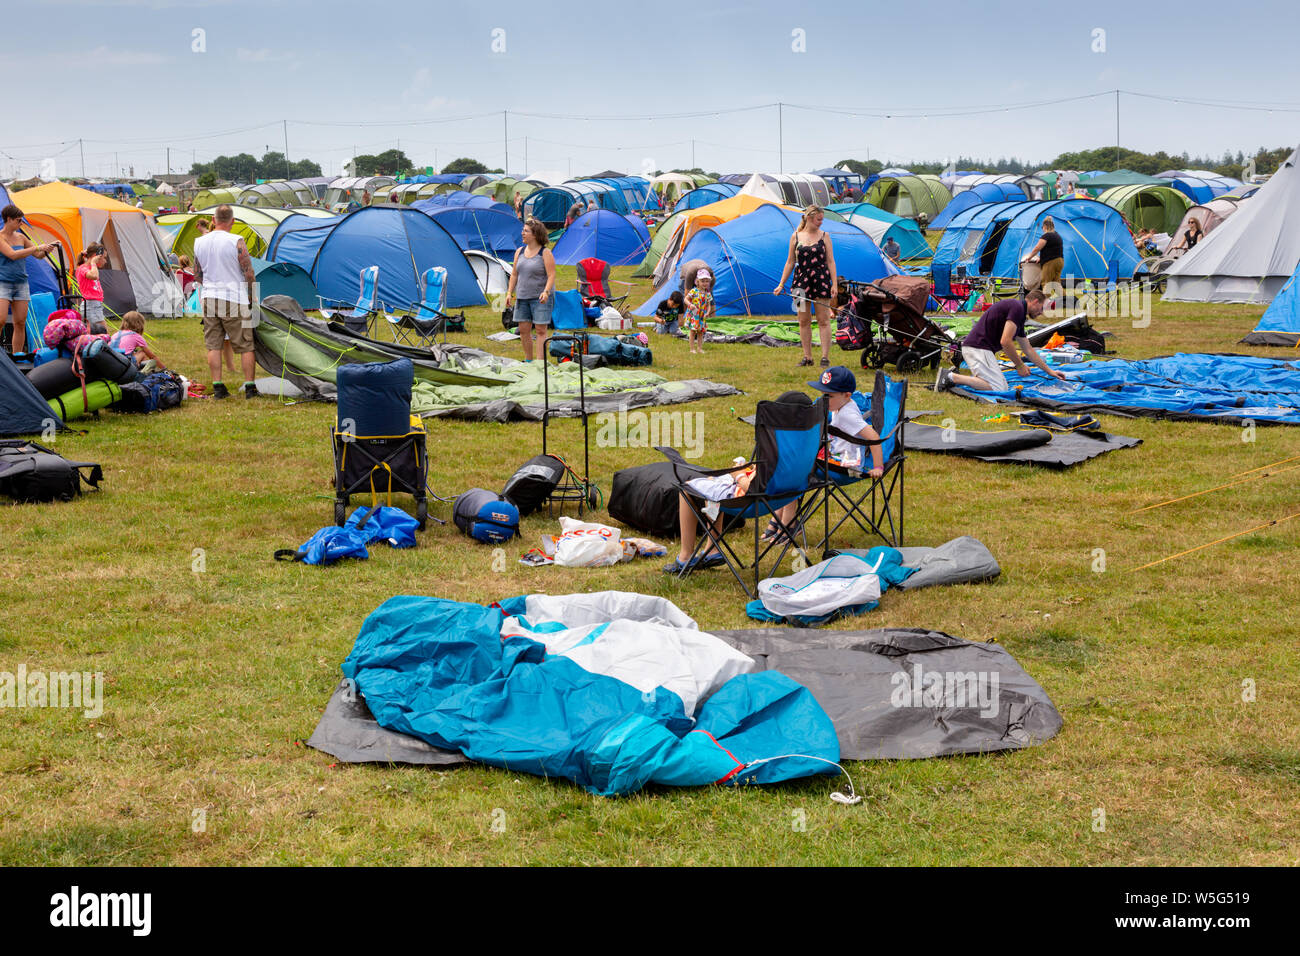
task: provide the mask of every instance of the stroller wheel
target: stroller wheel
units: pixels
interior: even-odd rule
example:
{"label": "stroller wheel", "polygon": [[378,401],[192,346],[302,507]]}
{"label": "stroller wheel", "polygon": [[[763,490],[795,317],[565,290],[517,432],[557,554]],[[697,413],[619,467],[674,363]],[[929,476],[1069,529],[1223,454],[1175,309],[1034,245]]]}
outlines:
{"label": "stroller wheel", "polygon": [[427,499],[422,498],[417,501],[416,516],[419,530],[424,531],[426,526],[428,512],[427,503]]}
{"label": "stroller wheel", "polygon": [[347,503],[341,500],[336,499],[334,509],[334,523],[338,526],[343,526],[346,521],[346,511]]}
{"label": "stroller wheel", "polygon": [[941,363],[941,356],[939,352],[936,352],[931,358],[929,364],[932,371],[937,371]]}
{"label": "stroller wheel", "polygon": [[873,344],[869,346],[864,350],[861,361],[861,366],[865,368],[869,367],[875,369],[883,368],[885,362],[881,350]]}
{"label": "stroller wheel", "polygon": [[922,361],[920,355],[916,352],[910,349],[899,354],[895,362],[898,371],[903,374],[908,374],[916,372],[920,370],[922,366]]}

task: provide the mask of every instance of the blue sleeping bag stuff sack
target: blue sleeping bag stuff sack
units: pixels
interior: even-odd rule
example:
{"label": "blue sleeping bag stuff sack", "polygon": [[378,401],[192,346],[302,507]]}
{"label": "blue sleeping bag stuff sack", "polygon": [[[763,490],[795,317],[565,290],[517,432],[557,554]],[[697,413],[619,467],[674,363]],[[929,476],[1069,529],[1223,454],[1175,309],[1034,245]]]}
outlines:
{"label": "blue sleeping bag stuff sack", "polygon": [[519,512],[517,507],[496,493],[482,489],[471,489],[457,496],[453,511],[453,521],[460,530],[476,540],[487,543],[500,543],[510,540],[518,533]]}
{"label": "blue sleeping bag stuff sack", "polygon": [[388,363],[358,363],[341,365],[336,369],[337,412],[340,431],[359,437],[391,437],[407,435],[410,431],[410,410],[414,377],[412,361],[406,357]]}
{"label": "blue sleeping bag stuff sack", "polygon": [[383,506],[375,508],[357,508],[346,522],[345,527],[361,534],[367,543],[384,542],[395,548],[406,548],[415,547],[417,542],[415,533],[418,528],[417,519],[398,508]]}

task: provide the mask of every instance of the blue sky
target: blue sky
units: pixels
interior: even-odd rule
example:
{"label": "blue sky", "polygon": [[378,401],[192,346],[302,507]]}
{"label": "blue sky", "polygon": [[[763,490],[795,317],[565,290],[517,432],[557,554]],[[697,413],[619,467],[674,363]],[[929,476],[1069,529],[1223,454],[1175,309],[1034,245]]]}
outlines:
{"label": "blue sky", "polygon": [[[1210,154],[1300,143],[1300,22],[1293,2],[1254,1],[1236,24],[1219,3],[1190,0],[1179,4],[994,2],[810,3],[540,3],[383,5],[295,0],[46,0],[5,10],[11,119],[0,139],[0,174],[33,175],[45,158],[63,175],[89,174],[106,176],[133,164],[137,175],[164,170],[169,145],[173,172],[221,153],[283,150],[287,119],[289,156],[314,158],[332,175],[350,155],[398,146],[423,165],[468,155],[495,166],[526,170],[581,174],[608,168],[637,172],[692,163],[719,171],[812,170],[850,156],[906,162],[968,155],[1046,160],[1064,151],[1115,143],[1114,94],[1025,109],[999,108],[1120,90],[1234,105],[1228,108],[1121,95],[1120,142],[1129,148]],[[1095,52],[1094,30],[1104,30],[1105,52]]]}

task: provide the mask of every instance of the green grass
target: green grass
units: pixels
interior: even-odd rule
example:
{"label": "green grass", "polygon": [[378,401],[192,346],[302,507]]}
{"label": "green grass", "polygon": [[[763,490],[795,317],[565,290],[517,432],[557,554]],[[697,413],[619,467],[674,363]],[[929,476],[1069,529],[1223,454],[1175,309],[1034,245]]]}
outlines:
{"label": "green grass", "polygon": [[[1261,427],[1250,444],[1235,427],[1105,417],[1104,427],[1145,442],[1062,473],[915,454],[907,462],[907,543],[933,545],[967,532],[986,542],[1004,568],[996,583],[888,594],[861,626],[922,626],[1004,645],[1047,690],[1066,718],[1062,734],[1040,747],[1002,756],[850,765],[863,805],[832,805],[827,778],[764,789],[654,790],[624,799],[597,799],[571,785],[480,767],[451,770],[343,766],[300,744],[312,732],[364,616],[390,595],[413,592],[481,602],[525,592],[616,588],[670,596],[707,628],[748,626],[740,595],[723,571],[671,583],[653,560],[602,570],[527,569],[513,560],[555,524],[543,514],[527,519],[504,572],[492,571],[492,552],[447,527],[431,526],[413,552],[376,549],[369,561],[326,569],[272,562],[274,549],[295,546],[330,520],[330,406],[235,398],[144,417],[105,413],[55,443],[67,457],[104,464],[104,490],[67,505],[5,507],[0,582],[8,607],[0,633],[0,670],[102,670],[107,685],[104,715],[92,721],[72,711],[0,709],[0,864],[458,863],[695,864],[1295,864],[1300,692],[1293,562],[1300,520],[1282,523],[1137,572],[1133,568],[1297,511],[1295,473],[1277,475],[1138,515],[1135,508],[1221,484],[1237,473],[1300,454],[1300,430]],[[702,377],[733,383],[747,394],[674,408],[704,414],[705,462],[723,462],[750,449],[751,433],[735,416],[807,378],[795,350],[723,345],[691,357],[684,342],[654,339],[655,369],[671,379]],[[431,483],[443,494],[494,486],[540,448],[540,427],[430,421]],[[1149,329],[1112,322],[1114,348],[1129,358],[1179,351],[1252,351],[1234,343],[1256,323],[1260,309],[1159,305]],[[148,330],[168,364],[207,382],[197,321],[152,322]],[[910,404],[978,429],[985,407],[925,390],[929,378],[917,375]],[[614,469],[657,459],[654,450],[592,446],[592,475],[607,493]],[[520,348],[483,341],[500,323],[482,308],[457,340],[518,356]],[[578,423],[554,423],[551,448],[580,460]],[[1093,832],[1094,809],[1106,809],[1106,831]],[[1096,548],[1105,549],[1106,572],[1092,571]],[[1244,680],[1254,681],[1255,701],[1242,701]],[[494,810],[504,811],[504,832],[493,831]]]}

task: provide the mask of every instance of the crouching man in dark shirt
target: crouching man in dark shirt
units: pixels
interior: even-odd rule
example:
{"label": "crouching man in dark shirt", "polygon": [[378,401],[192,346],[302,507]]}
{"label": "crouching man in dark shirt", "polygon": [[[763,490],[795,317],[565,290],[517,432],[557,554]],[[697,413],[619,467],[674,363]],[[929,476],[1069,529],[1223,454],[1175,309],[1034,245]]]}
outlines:
{"label": "crouching man in dark shirt", "polygon": [[962,355],[972,375],[957,374],[946,368],[940,369],[935,384],[935,391],[944,391],[954,386],[983,390],[1006,391],[1008,385],[996,355],[999,350],[1004,351],[1019,374],[1027,376],[1031,373],[1017,350],[1017,344],[1024,356],[1053,378],[1064,381],[1064,376],[1046,364],[1027,339],[1025,327],[1026,318],[1036,318],[1042,314],[1045,298],[1042,291],[1033,291],[1023,301],[1017,298],[1002,300],[991,306],[977,322],[962,343]]}

